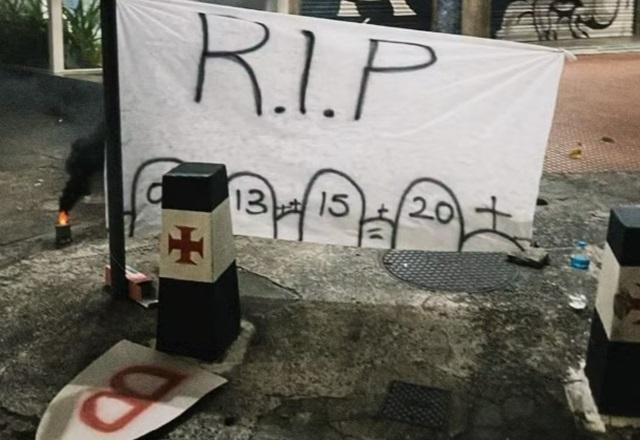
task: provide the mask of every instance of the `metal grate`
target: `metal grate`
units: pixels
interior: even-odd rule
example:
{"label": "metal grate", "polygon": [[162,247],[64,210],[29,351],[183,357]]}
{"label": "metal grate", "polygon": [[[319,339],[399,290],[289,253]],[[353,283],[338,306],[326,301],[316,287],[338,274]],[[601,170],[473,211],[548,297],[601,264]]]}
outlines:
{"label": "metal grate", "polygon": [[397,381],[392,381],[379,414],[381,418],[431,428],[443,428],[447,426],[447,421],[451,397],[449,391]]}
{"label": "metal grate", "polygon": [[405,250],[393,250],[387,252],[383,258],[383,265],[394,276],[404,281],[421,288],[429,290],[475,293],[490,291],[508,287],[514,279],[517,273],[516,268],[506,261],[506,255],[499,253],[471,252],[432,252]]}

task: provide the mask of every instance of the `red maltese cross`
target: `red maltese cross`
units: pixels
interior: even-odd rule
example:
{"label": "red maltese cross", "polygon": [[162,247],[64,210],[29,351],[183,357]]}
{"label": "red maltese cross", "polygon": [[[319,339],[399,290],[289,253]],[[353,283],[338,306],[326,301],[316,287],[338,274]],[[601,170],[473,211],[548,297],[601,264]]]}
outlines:
{"label": "red maltese cross", "polygon": [[174,226],[180,230],[180,238],[174,238],[169,232],[169,244],[168,248],[169,254],[174,250],[180,250],[180,257],[175,263],[197,265],[191,258],[191,254],[195,252],[196,253],[203,257],[203,239],[196,241],[192,241],[191,237],[192,233],[196,228],[184,226]]}

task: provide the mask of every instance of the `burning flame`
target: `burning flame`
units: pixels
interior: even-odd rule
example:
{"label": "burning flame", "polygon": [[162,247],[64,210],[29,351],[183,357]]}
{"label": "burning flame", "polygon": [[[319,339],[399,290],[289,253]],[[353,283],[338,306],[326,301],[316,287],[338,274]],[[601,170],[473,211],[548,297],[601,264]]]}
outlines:
{"label": "burning flame", "polygon": [[67,225],[69,222],[69,215],[66,211],[62,210],[58,212],[58,225]]}

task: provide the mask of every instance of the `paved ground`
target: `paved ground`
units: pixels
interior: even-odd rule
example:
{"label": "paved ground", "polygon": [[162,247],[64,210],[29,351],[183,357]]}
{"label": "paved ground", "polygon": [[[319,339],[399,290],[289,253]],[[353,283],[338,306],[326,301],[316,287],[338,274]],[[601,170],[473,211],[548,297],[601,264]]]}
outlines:
{"label": "paved ground", "polygon": [[[626,54],[581,56],[578,62],[567,63],[561,84],[556,116],[550,138],[546,159],[545,170],[551,172],[640,171],[640,108],[637,104],[640,97],[640,54]],[[571,151],[579,148],[582,153],[571,158]]]}
{"label": "paved ground", "polygon": [[[509,289],[478,295],[422,291],[395,280],[380,266],[381,251],[261,240],[237,237],[243,314],[258,329],[243,363],[227,375],[231,383],[205,398],[181,419],[148,437],[155,439],[424,439],[493,440],[590,439],[639,440],[640,433],[617,429],[604,434],[587,433],[568,410],[563,390],[568,367],[577,367],[585,351],[596,283],[597,264],[591,272],[572,271],[566,263],[574,239],[588,239],[596,262],[603,242],[609,206],[640,202],[640,179],[635,171],[610,171],[599,173],[546,173],[540,195],[549,203],[537,209],[535,239],[552,254],[552,265],[542,271],[521,268]],[[69,248],[54,251],[51,232],[57,197],[64,181],[62,161],[71,139],[89,128],[97,110],[91,100],[78,103],[80,89],[58,93],[34,78],[12,81],[0,73],[0,186],[9,190],[0,192],[0,308],[4,316],[0,326],[0,439],[32,439],[41,414],[57,391],[92,360],[123,338],[146,344],[154,335],[156,313],[110,297],[102,291],[101,268],[107,257],[100,194],[84,202],[74,212],[76,242]],[[631,85],[611,80],[607,93],[591,93],[604,87],[597,79],[603,65],[620,76],[639,63],[640,55],[588,59],[583,65],[591,76],[575,64],[565,77],[580,77],[581,91],[563,90],[554,132],[550,152],[572,141],[589,142],[607,135],[630,146],[635,138],[627,118],[618,118],[616,112],[595,113],[608,124],[594,126],[589,115],[604,100],[628,102]],[[451,390],[453,398],[447,430],[432,430],[382,419],[378,413],[390,381],[399,380]],[[128,242],[130,263],[148,272],[157,274],[157,242],[153,239]],[[588,297],[588,309],[578,313],[568,306],[569,296],[578,292]],[[637,149],[625,149],[627,160],[637,159]]]}

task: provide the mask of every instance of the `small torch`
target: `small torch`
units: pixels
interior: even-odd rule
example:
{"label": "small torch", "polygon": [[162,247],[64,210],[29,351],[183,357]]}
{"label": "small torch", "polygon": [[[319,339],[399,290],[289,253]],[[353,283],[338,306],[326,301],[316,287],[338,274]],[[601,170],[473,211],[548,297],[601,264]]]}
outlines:
{"label": "small torch", "polygon": [[69,221],[69,216],[67,211],[61,210],[58,214],[57,224],[55,226],[55,242],[56,248],[60,248],[65,246],[72,242],[71,229]]}

